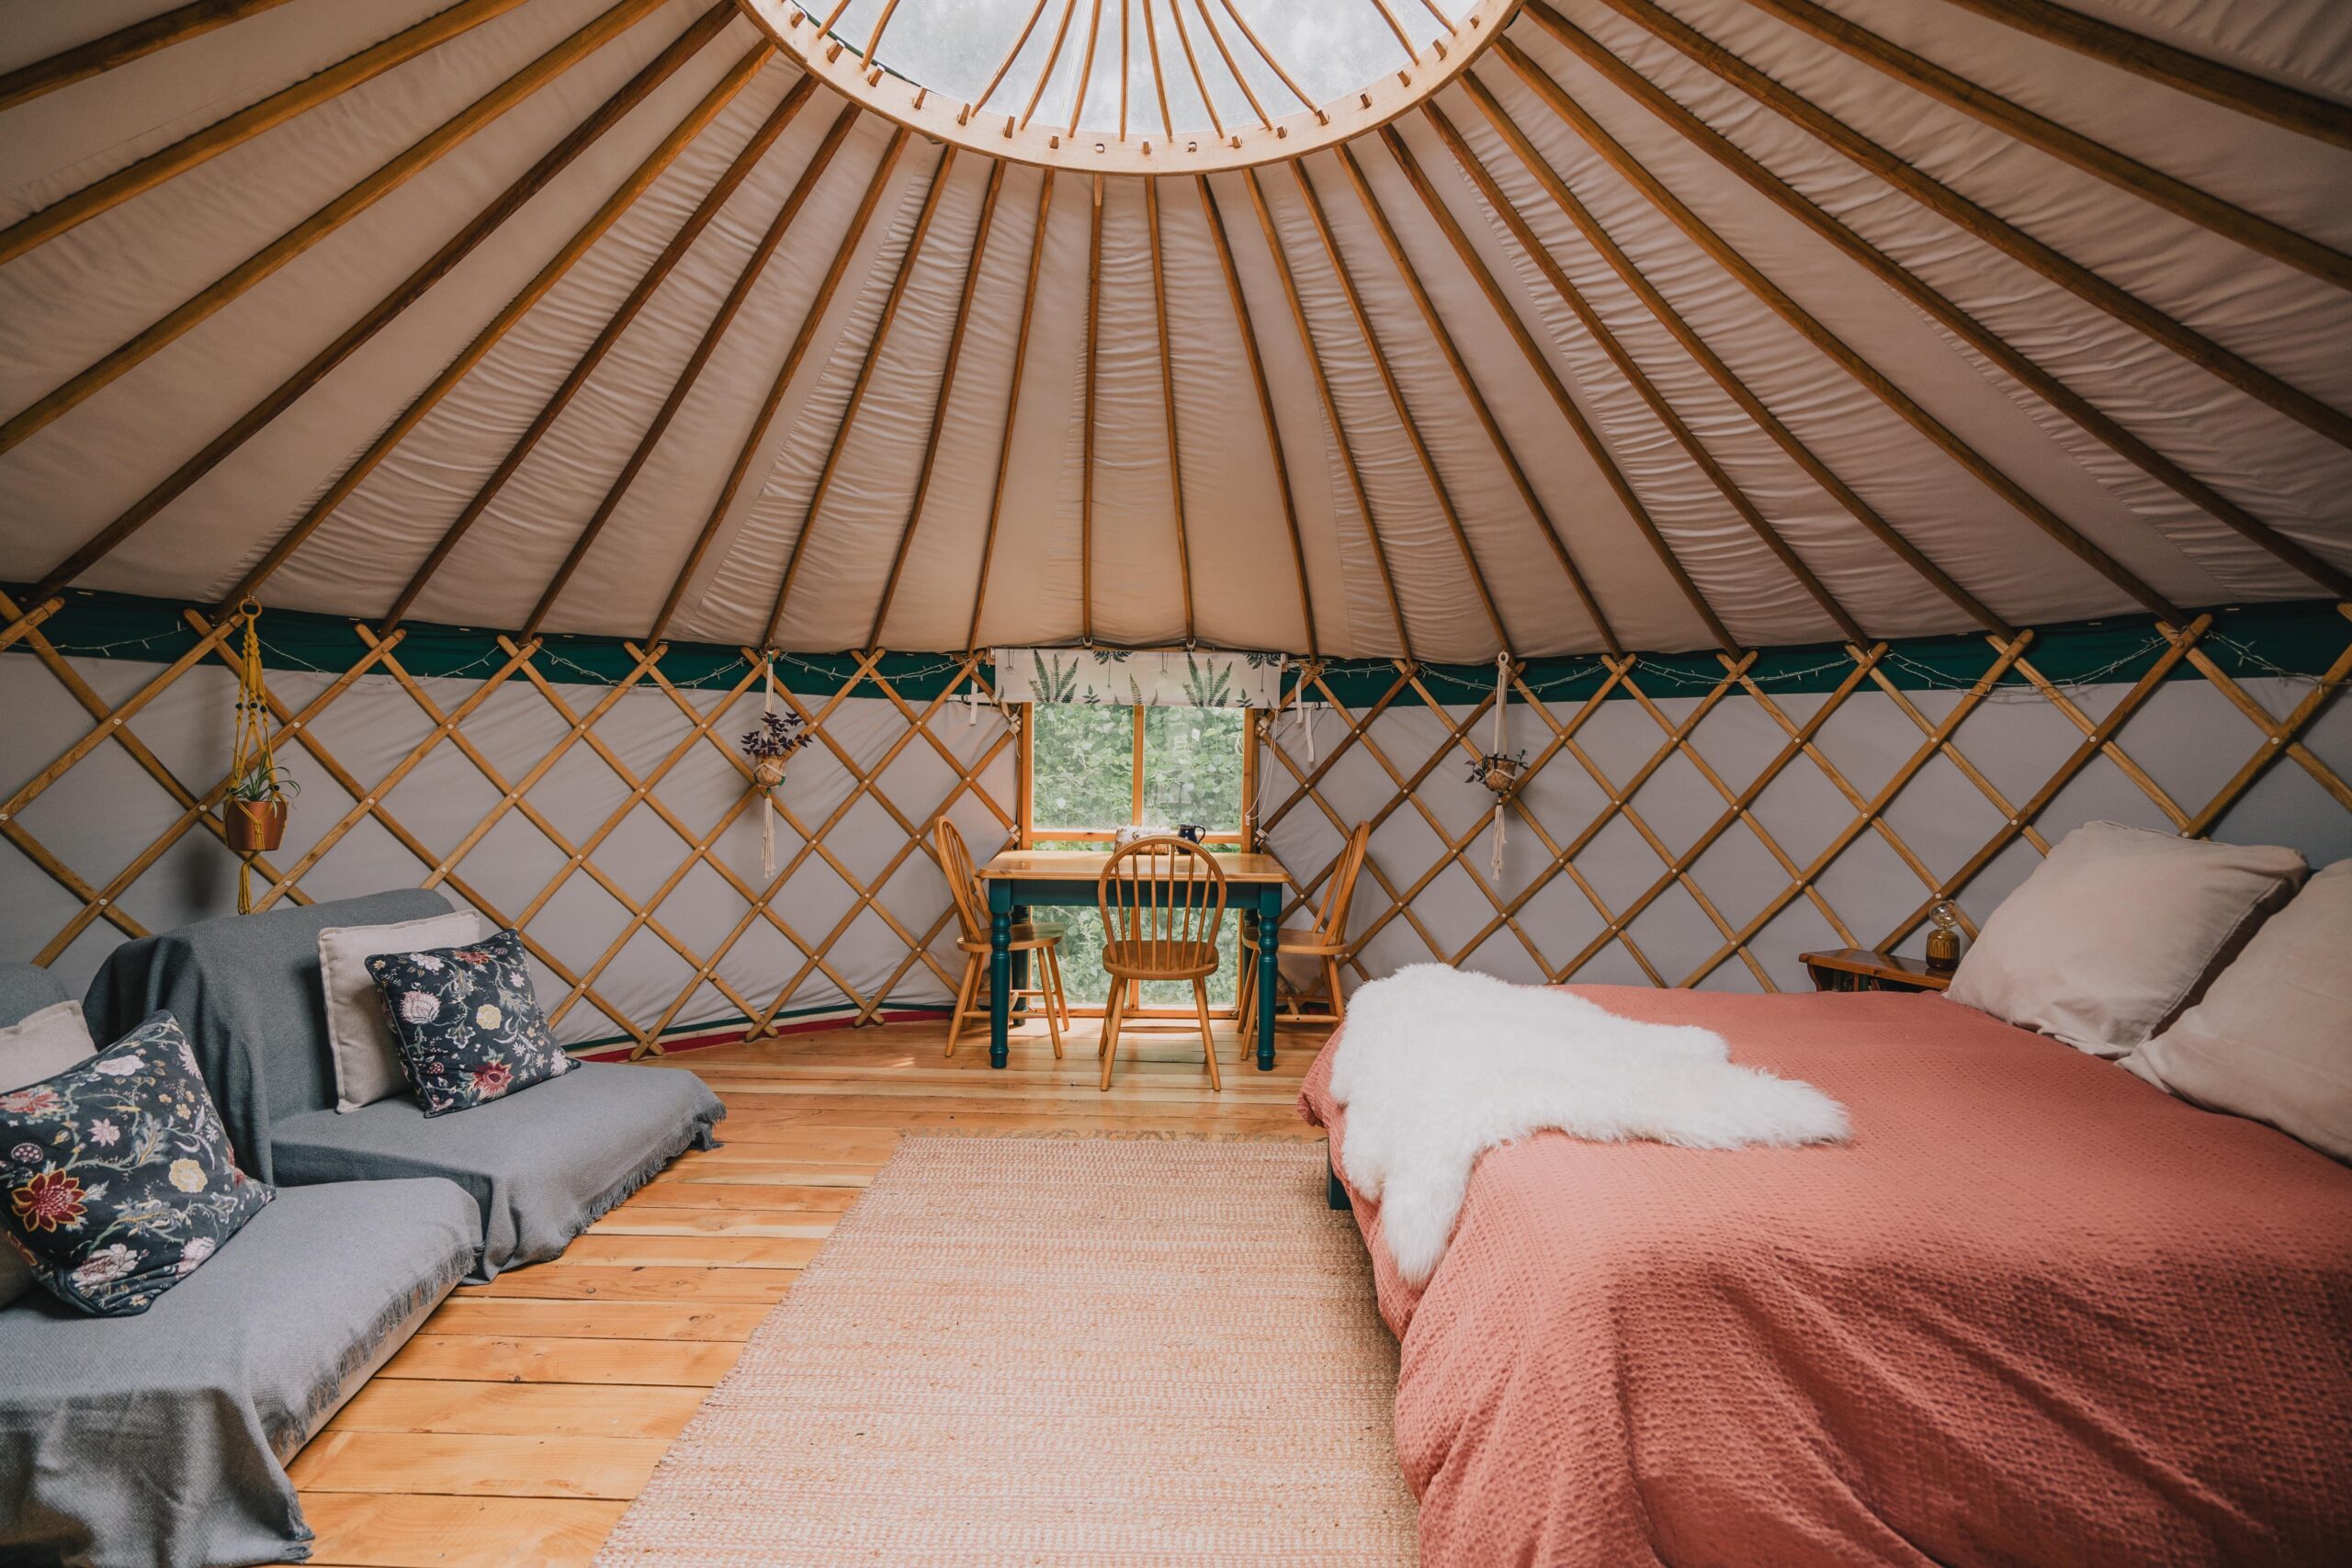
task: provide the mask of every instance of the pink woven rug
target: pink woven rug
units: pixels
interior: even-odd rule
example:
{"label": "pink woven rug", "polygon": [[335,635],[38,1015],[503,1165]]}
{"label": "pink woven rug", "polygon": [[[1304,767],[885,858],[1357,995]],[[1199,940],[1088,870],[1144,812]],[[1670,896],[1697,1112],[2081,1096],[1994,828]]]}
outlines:
{"label": "pink woven rug", "polygon": [[1376,1316],[1365,1254],[1349,1219],[1324,1207],[1322,1145],[1095,1139],[909,1137],[678,1440],[598,1558],[600,1564],[1386,1564],[1415,1561],[1416,1506],[1399,1474],[1391,1438],[1396,1346]]}

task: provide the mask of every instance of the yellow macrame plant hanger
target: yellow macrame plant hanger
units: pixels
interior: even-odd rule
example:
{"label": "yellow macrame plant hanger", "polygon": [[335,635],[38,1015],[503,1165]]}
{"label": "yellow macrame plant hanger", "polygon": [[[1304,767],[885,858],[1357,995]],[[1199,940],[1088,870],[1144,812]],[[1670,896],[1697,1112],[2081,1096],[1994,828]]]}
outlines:
{"label": "yellow macrame plant hanger", "polygon": [[[253,912],[253,865],[257,855],[276,847],[283,833],[285,804],[277,786],[267,694],[265,686],[257,625],[261,606],[248,599],[238,609],[243,621],[235,730],[229,777],[231,793],[224,802],[224,840],[240,859],[238,913]],[[269,794],[263,801],[237,792],[256,775],[269,784]]]}

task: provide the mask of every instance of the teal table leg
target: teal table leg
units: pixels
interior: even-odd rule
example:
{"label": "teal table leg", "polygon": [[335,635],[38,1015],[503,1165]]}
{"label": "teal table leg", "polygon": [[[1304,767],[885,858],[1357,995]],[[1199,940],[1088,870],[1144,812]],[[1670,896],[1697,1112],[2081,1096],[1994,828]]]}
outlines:
{"label": "teal table leg", "polygon": [[1005,1069],[1009,1059],[1009,1006],[1012,983],[1012,965],[1009,947],[1012,916],[1009,886],[1001,881],[991,884],[991,898],[989,979],[991,987],[989,1055],[991,1069]]}
{"label": "teal table leg", "polygon": [[1278,950],[1281,886],[1270,885],[1261,892],[1257,921],[1258,955],[1257,1004],[1259,1010],[1256,1066],[1261,1072],[1271,1072],[1274,1065],[1274,1035],[1278,971]]}

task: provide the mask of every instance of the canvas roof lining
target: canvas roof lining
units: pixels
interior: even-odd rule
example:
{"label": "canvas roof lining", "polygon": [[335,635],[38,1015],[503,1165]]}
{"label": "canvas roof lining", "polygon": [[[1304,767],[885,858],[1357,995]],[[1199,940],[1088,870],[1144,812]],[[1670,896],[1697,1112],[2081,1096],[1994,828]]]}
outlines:
{"label": "canvas roof lining", "polygon": [[[885,629],[904,649],[960,649],[971,616],[1000,448],[1007,474],[981,640],[1180,641],[1187,628],[1171,486],[1180,478],[1195,581],[1193,630],[1204,642],[1306,650],[1269,436],[1238,349],[1238,328],[1195,184],[1159,187],[1168,341],[1177,397],[1177,468],[1170,465],[1145,204],[1139,184],[1106,180],[1100,343],[1087,343],[1091,194],[1086,175],[1057,172],[1020,399],[1006,407],[1040,180],[1029,167],[1005,179],[922,515]],[[1334,439],[1243,175],[1209,175],[1263,356],[1323,653],[1362,657],[1403,651],[1347,472],[1351,463],[1371,504],[1414,651],[1421,659],[1491,659],[1498,638],[1412,438],[1418,434],[1493,597],[1511,652],[1589,652],[1602,645],[1332,151],[1256,171],[1345,443]],[[40,581],[387,291],[707,7],[671,0],[271,276],[0,458],[0,577]],[[1663,40],[1615,0],[1573,0],[1559,14],[1801,193],[2216,491],[2337,569],[2352,566],[2352,451],[2186,361],[1862,171]],[[2218,522],[2017,385],[1523,15],[1511,42],[1762,274],[2040,502],[2159,595],[2180,605],[2302,597],[2310,578]],[[590,0],[532,0],[0,265],[0,414],[14,413],[93,362],[606,7]],[[2159,209],[1923,96],[1742,0],[1677,0],[1664,9],[2000,217],[2335,410],[2352,407],[2346,292]],[[1841,480],[1993,612],[2018,625],[2110,615],[2135,607],[1776,316],[1551,110],[1498,51],[1474,67],[1476,82],[1724,365]],[[79,585],[203,600],[227,592],[760,35],[738,18],[376,337],[78,579]],[[263,585],[270,605],[379,616],[796,73],[773,58],[609,231]],[[609,492],[747,258],[842,106],[820,88],[729,198],[426,586],[410,613],[429,621],[520,627]],[[546,625],[560,631],[641,636],[656,620],[894,129],[861,115]],[[2086,59],[1958,6],[1840,0],[1836,10],[2111,147],[2337,248],[2352,244],[2352,153]],[[1872,637],[1962,630],[1971,617],[1871,536],[1697,365],[1551,199],[1464,86],[1436,102],[1610,333],[1789,549]],[[1396,128],[1709,604],[1740,644],[1813,643],[1838,633],[1489,209],[1421,114]],[[831,650],[862,644],[911,501],[988,168],[960,152],[806,543],[778,641]],[[6,110],[0,222],[6,222],[438,9],[287,5]],[[1627,648],[1675,650],[1711,637],[1530,369],[1388,150],[1363,136],[1348,145],[1544,510]],[[943,149],[910,140],[700,570],[686,584],[672,636],[757,642]],[[2352,81],[2352,29],[2291,0],[2247,8],[2192,46],[2341,101]],[[1087,363],[1096,365],[1091,601],[1084,579],[1080,429]],[[2157,0],[2083,7],[2119,24],[2184,42],[2180,7]],[[234,85],[198,103],[188,74],[205,59]],[[1298,174],[1310,182],[1345,275],[1326,249]]]}

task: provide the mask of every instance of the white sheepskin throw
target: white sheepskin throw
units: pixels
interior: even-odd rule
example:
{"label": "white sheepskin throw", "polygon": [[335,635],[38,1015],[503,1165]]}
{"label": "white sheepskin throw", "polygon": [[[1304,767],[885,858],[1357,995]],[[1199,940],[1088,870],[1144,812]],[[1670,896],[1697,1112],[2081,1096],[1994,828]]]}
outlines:
{"label": "white sheepskin throw", "polygon": [[1813,1086],[1729,1062],[1727,1043],[1711,1030],[1628,1021],[1569,992],[1515,984],[1440,964],[1418,964],[1366,985],[1351,996],[1330,1079],[1331,1094],[1347,1111],[1342,1163],[1351,1184],[1380,1204],[1383,1233],[1405,1280],[1425,1283],[1443,1256],[1476,1157],[1487,1149],[1545,1128],[1596,1141],[1653,1140],[1682,1146],[1714,1149],[1844,1141],[1849,1130],[1844,1108]]}

